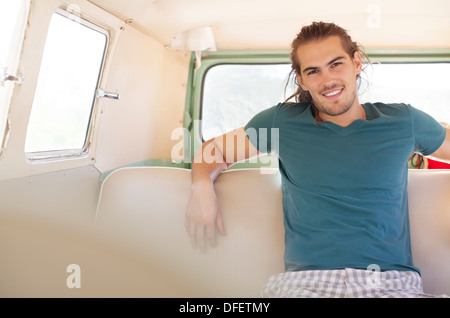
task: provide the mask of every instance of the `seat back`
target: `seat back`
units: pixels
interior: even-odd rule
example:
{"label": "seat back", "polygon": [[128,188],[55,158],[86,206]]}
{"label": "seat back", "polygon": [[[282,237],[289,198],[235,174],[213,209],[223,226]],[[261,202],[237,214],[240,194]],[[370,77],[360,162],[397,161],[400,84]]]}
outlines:
{"label": "seat back", "polygon": [[155,276],[161,276],[165,272],[177,277],[183,286],[190,286],[182,293],[188,296],[215,297],[258,297],[262,286],[270,275],[283,271],[284,233],[281,197],[280,177],[277,170],[273,170],[269,173],[261,174],[259,170],[231,170],[224,173],[216,180],[215,186],[227,233],[225,237],[219,236],[217,240],[217,247],[204,253],[192,247],[184,225],[184,217],[190,194],[191,175],[189,170],[174,168],[146,167],[142,168],[127,168],[115,171],[104,182],[101,192],[97,217],[97,224],[105,229],[113,230],[113,237],[128,249],[140,254],[150,263],[156,263],[162,272],[154,272]]}
{"label": "seat back", "polygon": [[410,170],[408,188],[412,252],[415,265],[420,268],[423,280],[424,291],[433,294],[445,294],[450,295],[450,171],[446,170]]}
{"label": "seat back", "polygon": [[[115,243],[142,256],[144,261],[150,263],[159,270],[154,272],[154,276],[170,275],[176,278],[184,288],[182,295],[208,297],[258,297],[260,289],[270,275],[283,271],[284,235],[280,173],[276,170],[266,170],[265,174],[258,170],[232,170],[222,173],[216,181],[215,186],[227,233],[225,237],[218,237],[218,247],[210,249],[204,254],[192,248],[184,227],[184,215],[190,195],[191,170],[157,167],[119,169],[105,179],[101,192],[97,218],[98,225],[111,231]],[[409,178],[410,215],[413,255],[416,264],[422,271],[425,292],[435,294],[450,293],[450,173],[446,171],[423,171],[411,170]],[[131,267],[123,271],[133,271]]]}

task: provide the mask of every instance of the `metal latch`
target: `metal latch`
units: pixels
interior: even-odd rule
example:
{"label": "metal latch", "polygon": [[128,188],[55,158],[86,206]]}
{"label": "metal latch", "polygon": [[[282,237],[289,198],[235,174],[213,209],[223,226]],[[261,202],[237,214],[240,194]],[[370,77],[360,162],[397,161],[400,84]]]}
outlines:
{"label": "metal latch", "polygon": [[119,94],[117,93],[105,92],[102,88],[98,88],[96,93],[96,97],[99,98],[108,98],[118,100],[119,98]]}
{"label": "metal latch", "polygon": [[8,73],[6,68],[2,68],[1,70],[0,68],[0,85],[3,86],[6,81],[10,81],[14,82],[18,85],[20,86],[24,81],[24,78],[22,74],[17,75],[19,76],[15,76],[8,74]]}

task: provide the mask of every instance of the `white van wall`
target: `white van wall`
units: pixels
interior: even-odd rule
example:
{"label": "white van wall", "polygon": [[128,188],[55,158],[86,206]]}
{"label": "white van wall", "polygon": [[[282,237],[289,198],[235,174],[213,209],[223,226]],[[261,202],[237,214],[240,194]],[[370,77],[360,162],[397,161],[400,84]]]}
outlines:
{"label": "white van wall", "polygon": [[170,159],[171,149],[175,142],[171,141],[171,134],[174,129],[183,125],[186,85],[189,69],[190,53],[169,50],[148,36],[130,26],[125,26],[115,51],[109,75],[106,90],[119,92],[120,100],[103,100],[96,155],[95,166],[101,173],[120,166],[148,159]]}
{"label": "white van wall", "polygon": [[93,217],[98,193],[100,174],[116,167],[143,160],[150,159],[170,158],[171,148],[176,141],[171,141],[171,133],[175,128],[183,126],[186,83],[189,69],[190,53],[173,51],[168,49],[148,36],[85,0],[70,1],[79,6],[83,17],[91,18],[109,29],[111,36],[103,74],[99,85],[106,90],[120,93],[120,100],[100,99],[95,109],[94,117],[93,138],[88,155],[81,158],[32,162],[25,158],[24,147],[28,120],[31,110],[48,27],[53,13],[59,8],[66,8],[68,3],[62,0],[42,1],[32,1],[19,69],[25,76],[25,83],[16,87],[13,95],[10,113],[10,133],[6,148],[0,157],[0,212],[22,212],[37,215],[83,217]]}

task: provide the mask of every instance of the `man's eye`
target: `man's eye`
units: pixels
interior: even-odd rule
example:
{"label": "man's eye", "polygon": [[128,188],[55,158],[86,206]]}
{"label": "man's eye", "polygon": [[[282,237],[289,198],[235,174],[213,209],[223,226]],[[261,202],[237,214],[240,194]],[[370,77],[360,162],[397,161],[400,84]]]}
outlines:
{"label": "man's eye", "polygon": [[336,67],[342,64],[342,62],[335,62],[337,63],[333,63],[332,66],[332,67]]}
{"label": "man's eye", "polygon": [[311,70],[311,71],[306,74],[308,75],[312,75],[318,72],[317,70]]}

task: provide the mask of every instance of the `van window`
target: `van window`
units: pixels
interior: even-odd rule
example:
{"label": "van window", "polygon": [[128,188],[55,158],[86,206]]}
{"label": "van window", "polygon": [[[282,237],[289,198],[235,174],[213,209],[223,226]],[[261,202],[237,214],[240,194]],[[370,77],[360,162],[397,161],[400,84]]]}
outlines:
{"label": "van window", "polygon": [[53,13],[47,36],[38,80],[28,127],[25,148],[26,156],[31,159],[49,156],[79,155],[86,150],[91,115],[95,99],[95,95],[100,75],[107,42],[107,33],[84,20],[78,18],[73,20],[59,13]]}
{"label": "van window", "polygon": [[255,114],[262,110],[285,100],[284,92],[285,88],[285,84],[291,67],[289,64],[222,64],[214,66],[207,71],[204,80],[201,105],[202,109],[202,118],[201,127],[203,140],[207,140],[233,129],[244,126]]}
{"label": "van window", "polygon": [[[19,60],[29,9],[29,1],[26,0],[18,1],[0,1],[0,77],[0,145],[5,146],[7,122],[11,99],[14,86],[20,84],[20,76],[18,69]],[[15,81],[14,78],[19,79],[19,81]],[[8,80],[4,80],[7,76]]]}
{"label": "van window", "polygon": [[[244,126],[251,117],[262,110],[285,100],[294,91],[289,86],[285,94],[285,85],[290,69],[290,64],[274,64],[260,65],[238,64],[217,64],[209,69],[205,74],[202,91],[201,104],[201,128],[203,140],[207,140],[233,129]],[[428,113],[440,122],[450,123],[450,108],[448,104],[450,97],[450,81],[447,74],[450,74],[450,63],[383,63],[367,66],[363,74],[359,92],[360,102],[408,103]]]}
{"label": "van window", "polygon": [[450,69],[450,63],[384,63],[380,64],[373,64],[365,69],[365,73],[360,88],[360,103],[368,101],[373,102],[400,103],[406,103],[422,110],[432,116],[438,121],[450,124],[450,109],[448,102],[450,99],[450,80],[448,76]]}

